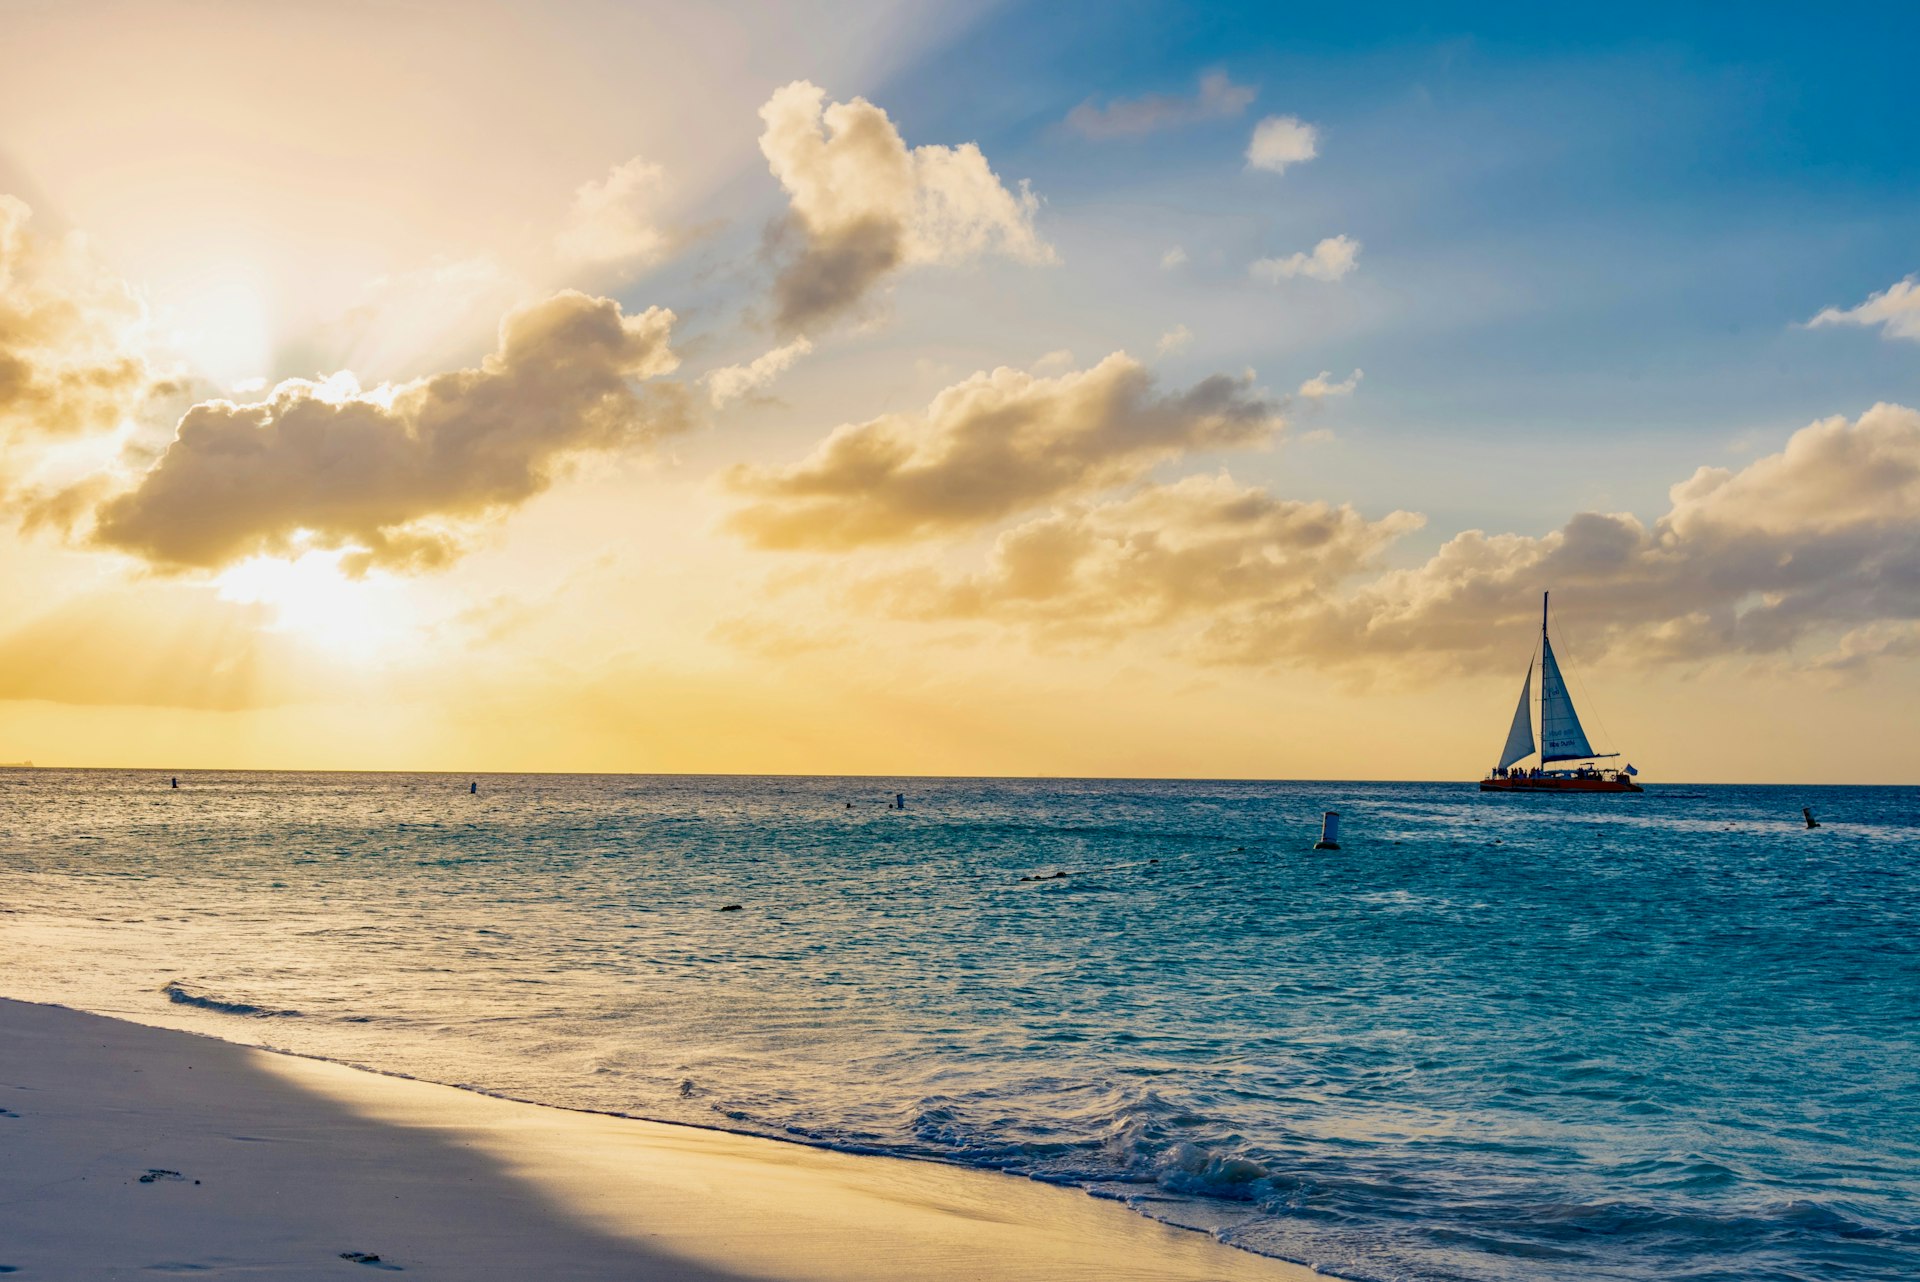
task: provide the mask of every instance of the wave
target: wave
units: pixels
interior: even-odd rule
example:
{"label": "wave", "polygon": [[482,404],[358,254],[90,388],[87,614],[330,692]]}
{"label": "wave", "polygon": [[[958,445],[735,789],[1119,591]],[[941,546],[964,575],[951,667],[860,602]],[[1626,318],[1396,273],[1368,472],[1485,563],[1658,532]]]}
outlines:
{"label": "wave", "polygon": [[304,1018],[304,1013],[299,1010],[270,1008],[244,1001],[193,991],[177,979],[162,986],[161,990],[173,1003],[230,1015],[255,1018]]}

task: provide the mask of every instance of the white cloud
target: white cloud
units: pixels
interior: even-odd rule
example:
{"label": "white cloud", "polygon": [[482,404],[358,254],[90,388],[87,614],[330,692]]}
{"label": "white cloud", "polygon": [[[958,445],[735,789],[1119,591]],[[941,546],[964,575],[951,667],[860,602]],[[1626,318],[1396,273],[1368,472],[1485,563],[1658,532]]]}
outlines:
{"label": "white cloud", "polygon": [[1181,246],[1176,244],[1165,251],[1161,256],[1160,264],[1163,269],[1170,270],[1185,264],[1188,260],[1187,251]]}
{"label": "white cloud", "polygon": [[1346,396],[1355,391],[1363,376],[1363,371],[1356,368],[1346,379],[1338,382],[1332,381],[1331,371],[1322,371],[1314,377],[1304,381],[1297,390],[1300,397],[1311,401],[1318,401],[1333,397]]}
{"label": "white cloud", "polygon": [[1318,129],[1294,116],[1269,116],[1256,124],[1246,152],[1246,167],[1250,170],[1258,170],[1280,174],[1292,165],[1312,160],[1318,155]]}
{"label": "white cloud", "polygon": [[1181,324],[1161,335],[1156,348],[1158,355],[1165,356],[1184,349],[1190,344],[1193,336],[1187,326]]}
{"label": "white cloud", "polygon": [[605,179],[584,184],[576,190],[568,215],[554,242],[562,258],[594,264],[617,264],[630,268],[646,266],[665,256],[670,240],[658,224],[657,216],[663,188],[664,169],[642,157],[635,157],[612,168]]}
{"label": "white cloud", "polygon": [[1880,326],[1885,337],[1920,341],[1920,281],[1910,276],[1881,292],[1872,295],[1864,302],[1850,309],[1826,308],[1806,323],[1810,327],[1837,325]]}
{"label": "white cloud", "polygon": [[707,387],[711,403],[716,409],[762,389],[812,351],[812,343],[803,334],[784,345],[773,348],[749,363],[716,368],[703,375],[700,380]]}
{"label": "white cloud", "polygon": [[1341,280],[1355,268],[1362,247],[1360,242],[1343,234],[1319,241],[1311,253],[1297,252],[1289,256],[1262,258],[1249,265],[1249,274],[1257,279],[1275,283],[1281,280],[1302,276],[1328,282]]}
{"label": "white cloud", "polygon": [[1194,123],[1237,116],[1250,104],[1258,92],[1253,86],[1234,84],[1223,71],[1204,73],[1194,96],[1155,94],[1128,100],[1116,99],[1099,108],[1090,99],[1074,108],[1067,118],[1068,125],[1086,137],[1100,139],[1137,136]]}
{"label": "white cloud", "polygon": [[759,112],[765,125],[759,144],[772,172],[789,195],[792,226],[801,239],[799,254],[783,268],[775,287],[779,322],[789,333],[854,309],[896,271],[912,266],[963,263],[992,252],[1035,265],[1057,261],[1053,248],[1040,239],[1032,223],[1040,203],[1023,182],[1015,194],[1000,182],[976,144],[907,146],[885,111],[862,98],[828,104],[823,89],[801,80],[776,91]]}

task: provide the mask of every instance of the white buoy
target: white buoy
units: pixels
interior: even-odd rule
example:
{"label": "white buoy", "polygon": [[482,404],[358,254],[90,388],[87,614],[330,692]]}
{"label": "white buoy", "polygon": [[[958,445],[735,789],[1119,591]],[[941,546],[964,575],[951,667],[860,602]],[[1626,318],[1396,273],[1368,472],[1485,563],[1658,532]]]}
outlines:
{"label": "white buoy", "polygon": [[1317,850],[1340,850],[1338,840],[1340,816],[1338,811],[1326,811],[1323,818],[1323,830],[1321,838],[1313,847]]}

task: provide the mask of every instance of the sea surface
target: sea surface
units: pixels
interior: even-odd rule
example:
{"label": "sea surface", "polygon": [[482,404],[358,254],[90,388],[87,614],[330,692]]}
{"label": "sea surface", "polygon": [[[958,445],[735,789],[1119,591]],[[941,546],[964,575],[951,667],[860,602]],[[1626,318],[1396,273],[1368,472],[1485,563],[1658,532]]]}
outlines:
{"label": "sea surface", "polygon": [[[447,775],[195,773],[0,771],[0,995],[59,1003],[531,1100],[987,1167],[1072,1186],[1243,1247],[1360,1280],[1912,1279],[1920,1276],[1920,789],[1657,786],[1631,797],[1485,797],[1466,784],[542,776]],[[1343,813],[1342,850],[1313,851],[1323,809]]]}

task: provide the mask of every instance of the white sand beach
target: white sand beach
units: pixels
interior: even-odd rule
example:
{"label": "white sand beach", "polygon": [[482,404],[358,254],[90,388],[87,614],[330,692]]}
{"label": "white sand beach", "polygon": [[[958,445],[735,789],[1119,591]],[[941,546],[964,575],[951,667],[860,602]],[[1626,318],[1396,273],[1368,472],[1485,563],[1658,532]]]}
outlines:
{"label": "white sand beach", "polygon": [[396,1270],[425,1279],[885,1280],[940,1279],[1260,1280],[1298,1282],[1315,1274],[1148,1221],[1116,1205],[1020,1178],[917,1161],[843,1154],[753,1137],[540,1107],[55,1007],[0,1000],[0,1271],[26,1279],[108,1279],[175,1275],[285,1279],[336,1278]]}

